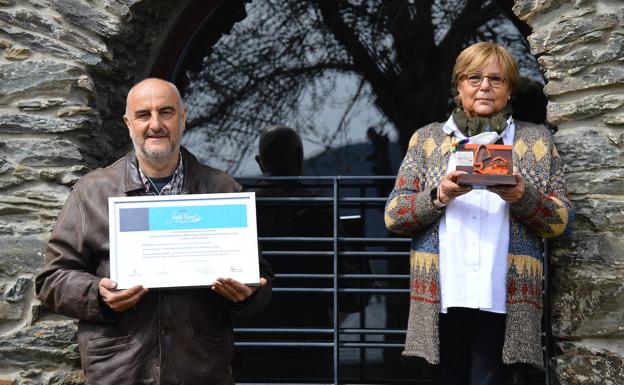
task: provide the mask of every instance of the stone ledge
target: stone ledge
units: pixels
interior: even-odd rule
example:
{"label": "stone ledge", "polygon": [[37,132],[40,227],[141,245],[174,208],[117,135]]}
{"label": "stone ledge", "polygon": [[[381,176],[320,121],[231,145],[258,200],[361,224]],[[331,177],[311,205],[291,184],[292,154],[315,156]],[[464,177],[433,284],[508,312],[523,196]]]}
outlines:
{"label": "stone ledge", "polygon": [[[31,99],[33,96],[40,97],[44,95],[48,98],[62,98],[67,100],[71,100],[76,96],[71,93],[73,87],[79,87],[79,82],[82,76],[88,75],[85,70],[75,65],[68,64],[50,60],[31,60],[21,63],[0,64],[0,104],[5,104],[15,100]],[[89,95],[93,97],[96,95]]]}
{"label": "stone ledge", "polygon": [[552,291],[552,325],[553,335],[559,338],[624,337],[624,327],[621,323],[622,319],[621,311],[624,307],[624,267],[602,266],[590,265],[592,266],[570,266],[556,269],[551,285]]}
{"label": "stone ledge", "polygon": [[554,24],[546,28],[541,27],[536,29],[533,34],[528,38],[534,55],[563,53],[580,44],[598,41],[608,36],[606,30],[610,30],[618,25],[619,17],[615,9],[613,13],[596,13],[595,7],[591,7],[571,11],[560,16]]}
{"label": "stone ledge", "polygon": [[564,353],[553,358],[551,362],[554,368],[555,385],[619,385],[624,384],[624,361],[621,353],[615,352],[608,349],[602,349],[595,347],[589,348],[581,342],[565,342],[557,344]]}
{"label": "stone ledge", "polygon": [[[624,162],[624,152],[622,148],[622,143],[621,134],[616,136],[617,131],[606,129],[600,129],[590,126],[567,129],[564,131],[560,131],[554,136],[557,148],[563,159],[565,170],[570,176],[565,179],[572,178],[574,174],[570,174],[570,172],[578,172],[599,171],[603,169],[616,169],[620,168]],[[576,192],[573,189],[569,192]]]}
{"label": "stone ledge", "polygon": [[0,354],[3,358],[3,367],[27,369],[36,367],[41,368],[57,368],[61,365],[68,365],[72,367],[80,367],[76,333],[77,329],[76,322],[71,320],[63,321],[41,321],[0,338]]}

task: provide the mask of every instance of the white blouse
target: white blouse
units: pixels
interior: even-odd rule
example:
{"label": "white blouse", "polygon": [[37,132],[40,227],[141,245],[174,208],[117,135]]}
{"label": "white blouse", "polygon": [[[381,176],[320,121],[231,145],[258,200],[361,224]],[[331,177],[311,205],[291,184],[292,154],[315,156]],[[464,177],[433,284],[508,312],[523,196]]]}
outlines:
{"label": "white blouse", "polygon": [[[449,203],[439,225],[440,275],[441,297],[441,312],[446,313],[448,307],[464,307],[499,313],[506,313],[506,276],[510,226],[509,205],[497,195],[486,190],[475,190],[456,198]],[[511,116],[501,136],[504,144],[512,144],[515,130]],[[455,139],[467,138],[458,130],[451,116],[442,128],[445,132],[453,135]],[[492,143],[490,136],[494,133],[489,132],[469,138],[469,143],[480,143],[479,138],[487,137],[487,143]],[[447,174],[455,170],[456,162],[456,153],[451,153],[447,169]]]}

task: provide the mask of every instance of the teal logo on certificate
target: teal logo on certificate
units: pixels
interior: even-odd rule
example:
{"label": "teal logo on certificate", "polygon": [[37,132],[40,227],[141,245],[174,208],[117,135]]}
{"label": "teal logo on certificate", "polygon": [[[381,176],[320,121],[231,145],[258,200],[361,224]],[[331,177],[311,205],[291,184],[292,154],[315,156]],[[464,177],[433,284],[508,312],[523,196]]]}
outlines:
{"label": "teal logo on certificate", "polygon": [[210,286],[217,277],[230,277],[248,284],[258,284],[259,276],[256,220],[254,193],[231,193],[227,194],[208,194],[109,198],[109,221],[111,278],[117,282],[120,289],[127,288],[139,284],[145,287],[171,287]]}
{"label": "teal logo on certificate", "polygon": [[155,230],[193,229],[210,228],[238,228],[247,226],[247,212],[245,205],[216,205],[212,206],[178,207],[149,208],[149,230]]}

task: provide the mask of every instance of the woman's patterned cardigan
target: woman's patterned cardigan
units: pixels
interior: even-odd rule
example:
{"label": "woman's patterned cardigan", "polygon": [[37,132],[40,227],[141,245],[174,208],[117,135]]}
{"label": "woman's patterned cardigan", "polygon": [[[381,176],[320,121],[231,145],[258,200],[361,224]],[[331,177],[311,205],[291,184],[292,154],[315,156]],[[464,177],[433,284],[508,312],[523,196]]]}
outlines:
{"label": "woman's patterned cardigan", "polygon": [[[514,171],[520,174],[526,182],[526,191],[519,201],[510,205],[510,239],[507,276],[507,312],[503,360],[507,364],[519,362],[544,367],[541,347],[542,285],[543,259],[541,238],[553,237],[564,233],[572,223],[572,211],[565,187],[561,161],[553,142],[552,136],[545,126],[516,121],[513,148],[513,159]],[[411,272],[410,287],[410,307],[404,355],[421,357],[433,364],[439,363],[439,347],[438,324],[440,308],[439,273],[439,249],[438,226],[443,212],[433,209],[429,191],[439,185],[446,171],[450,153],[451,137],[443,132],[441,123],[433,123],[420,129],[413,135],[385,209],[385,223],[390,231],[412,236],[410,259]]]}

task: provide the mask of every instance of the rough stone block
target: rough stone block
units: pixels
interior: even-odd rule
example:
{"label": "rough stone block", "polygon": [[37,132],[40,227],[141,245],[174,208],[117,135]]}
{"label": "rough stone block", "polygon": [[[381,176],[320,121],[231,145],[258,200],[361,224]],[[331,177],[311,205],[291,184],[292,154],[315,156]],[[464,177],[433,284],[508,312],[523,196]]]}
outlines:
{"label": "rough stone block", "polygon": [[25,30],[8,25],[0,24],[0,35],[10,39],[30,48],[33,51],[45,53],[62,58],[72,60],[91,65],[96,65],[102,61],[102,55],[89,52],[82,49],[70,46],[51,38]]}
{"label": "rough stone block", "polygon": [[81,165],[77,166],[73,166],[69,168],[55,169],[45,169],[40,171],[39,174],[40,178],[44,180],[51,181],[65,185],[70,186],[76,182],[83,176],[91,170],[87,167]]}
{"label": "rough stone block", "polygon": [[82,370],[77,370],[71,371],[62,370],[51,373],[43,375],[43,385],[83,385],[85,380],[84,374]]}
{"label": "rough stone block", "polygon": [[44,252],[48,234],[38,234],[40,235],[21,236],[20,237],[3,235],[0,236],[0,275],[16,276],[26,274],[33,274],[39,271],[44,261],[42,253]]}
{"label": "rough stone block", "polygon": [[600,44],[597,48],[584,46],[580,46],[564,54],[545,54],[538,59],[539,64],[546,70],[546,77],[549,79],[560,79],[568,75],[576,74],[589,67],[602,64],[606,64],[611,65],[614,61],[616,62],[624,56],[624,31],[612,30],[606,43]]}
{"label": "rough stone block", "polygon": [[12,47],[4,50],[4,55],[5,59],[9,60],[20,61],[25,60],[31,56],[31,51],[27,48],[22,48]]}
{"label": "rough stone block", "polygon": [[562,0],[523,0],[521,1],[514,1],[513,12],[522,20],[529,23],[536,15],[547,12],[553,8],[557,7],[566,2]]}
{"label": "rough stone block", "polygon": [[585,8],[561,15],[555,23],[547,28],[538,28],[529,38],[533,54],[538,55],[545,53],[553,54],[567,51],[580,43],[586,43],[601,40],[604,34],[600,31],[611,29],[618,25],[618,15],[615,13],[596,13],[595,7]]}
{"label": "rough stone block", "polygon": [[94,54],[108,54],[106,45],[97,38],[86,36],[78,30],[69,28],[53,18],[46,17],[41,12],[25,9],[10,10],[4,11],[0,10],[0,21],[4,21],[7,24],[18,27],[24,30],[39,33],[55,40]]}
{"label": "rough stone block", "polygon": [[[581,127],[558,132],[555,136],[555,142],[564,162],[566,172],[577,171],[599,171],[605,169],[611,168],[615,169],[620,168],[624,161],[624,154],[620,145],[614,143],[610,136],[612,130],[601,130],[594,128],[586,127]],[[574,178],[575,174],[570,176],[570,179]],[[603,188],[597,185],[596,189]]]}
{"label": "rough stone block", "polygon": [[593,265],[591,266],[571,266],[557,269],[551,283],[552,295],[552,328],[554,336],[562,338],[624,337],[624,316],[622,312],[624,308],[624,269],[614,267]]}
{"label": "rough stone block", "polygon": [[12,172],[15,168],[15,166],[6,160],[1,158],[0,159],[0,175],[5,174]]}
{"label": "rough stone block", "polygon": [[[1,223],[10,222],[11,233],[24,235],[31,234],[39,234],[47,232],[58,214],[62,206],[62,202],[57,200],[46,200],[42,196],[32,197],[19,195],[23,191],[19,191],[12,196],[5,196],[0,203],[0,213]],[[45,193],[39,192],[40,195]]]}
{"label": "rough stone block", "polygon": [[603,198],[599,199],[591,198],[574,199],[574,203],[576,215],[575,220],[582,221],[596,231],[624,231],[624,213],[622,210],[623,203],[621,199],[613,198]]}
{"label": "rough stone block", "polygon": [[19,277],[12,287],[8,291],[5,296],[7,302],[15,303],[23,301],[25,294],[29,287],[32,282],[30,279],[23,277]]}
{"label": "rough stone block", "polygon": [[518,0],[513,2],[513,12],[522,20],[528,23],[533,27],[535,27],[532,22],[534,17],[538,15],[547,13],[567,4],[572,5],[573,9],[578,9],[587,5],[591,1],[585,0]]}
{"label": "rough stone block", "polygon": [[547,118],[550,123],[554,125],[559,125],[563,123],[582,120],[613,111],[624,105],[624,95],[612,93],[605,93],[607,94],[592,95],[581,98],[571,102],[560,102],[552,101],[548,104],[547,113]]}
{"label": "rough stone block", "polygon": [[101,124],[101,119],[95,110],[86,106],[68,106],[58,111],[56,117],[47,115],[4,112],[0,112],[0,133],[16,133],[20,134],[29,133],[52,133],[71,132],[82,133],[83,136],[94,135],[99,132]]}
{"label": "rough stone block", "polygon": [[550,96],[554,96],[574,91],[585,90],[595,87],[601,87],[609,85],[624,85],[624,67],[611,65],[609,66],[604,66],[589,68],[582,72],[574,76],[565,76],[559,79],[554,79],[548,82],[544,88],[544,92]]}
{"label": "rough stone block", "polygon": [[[619,385],[624,384],[624,360],[622,354],[614,350],[599,347],[599,341],[586,342],[581,341],[577,342],[565,342],[558,344],[563,353],[552,360],[554,381],[555,385]],[[618,344],[622,345],[622,341],[602,341],[603,344],[608,345]]]}
{"label": "rough stone block", "polygon": [[616,169],[595,170],[590,172],[580,172],[570,173],[565,176],[568,191],[577,194],[621,194],[624,190],[624,169],[618,168]]}
{"label": "rough stone block", "polygon": [[11,303],[4,300],[0,300],[0,322],[13,321],[17,321],[21,320],[24,314],[24,303]]}
{"label": "rough stone block", "polygon": [[602,119],[603,123],[610,125],[624,125],[624,113],[615,113],[613,114],[605,114]]}
{"label": "rough stone block", "polygon": [[103,6],[104,10],[118,17],[122,20],[127,21],[131,16],[130,6],[136,3],[141,0],[128,1],[110,0],[103,0]]}
{"label": "rough stone block", "polygon": [[68,104],[67,100],[60,98],[48,98],[50,99],[43,98],[38,99],[34,99],[22,100],[18,101],[16,105],[20,110],[25,111],[39,111],[46,110],[50,108],[63,105]]}
{"label": "rough stone block", "polygon": [[8,139],[0,143],[0,147],[5,153],[6,158],[15,162],[34,167],[47,166],[70,166],[82,163],[85,160],[80,151],[80,147],[68,140],[62,139],[36,139]]}
{"label": "rough stone block", "polygon": [[59,0],[51,3],[51,7],[61,14],[63,18],[78,27],[94,32],[98,35],[110,38],[120,34],[124,30],[123,25],[123,21],[118,17],[93,6],[87,2],[79,0]]}
{"label": "rough stone block", "polygon": [[0,339],[0,354],[3,358],[4,367],[20,368],[25,369],[47,367],[58,367],[63,364],[72,367],[79,367],[79,358],[76,334],[77,328],[76,322],[71,320],[62,321],[41,321],[23,329],[4,335]]}
{"label": "rough stone block", "polygon": [[7,104],[11,101],[17,99],[27,99],[35,95],[52,95],[69,99],[72,88],[76,83],[80,76],[86,75],[85,70],[77,66],[69,64],[47,60],[41,60],[37,61],[28,61],[21,63],[0,64],[0,104]]}

